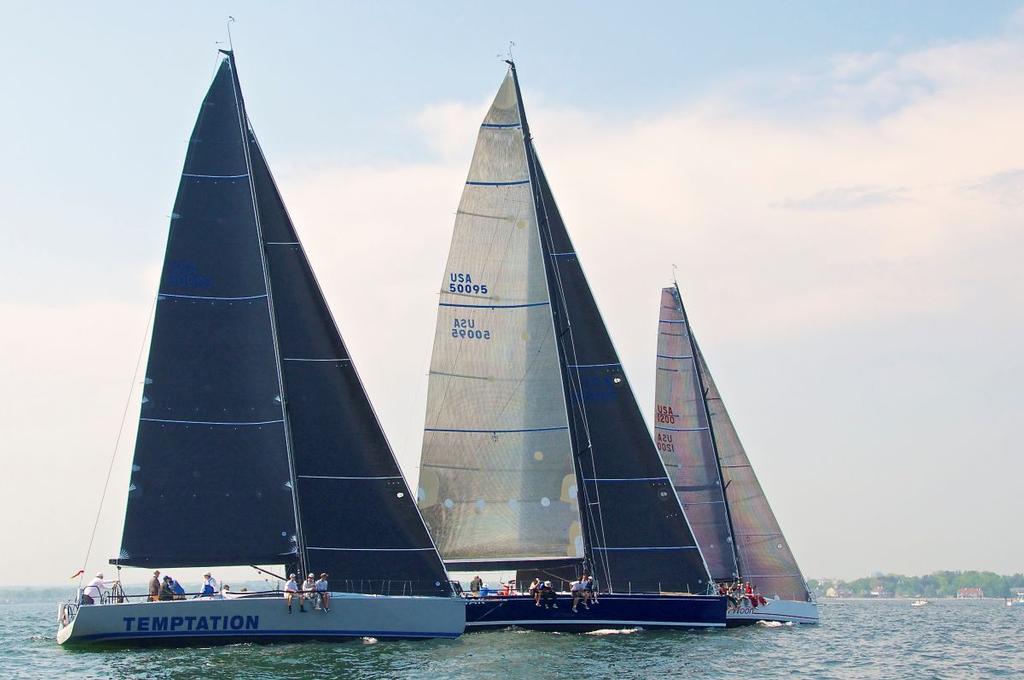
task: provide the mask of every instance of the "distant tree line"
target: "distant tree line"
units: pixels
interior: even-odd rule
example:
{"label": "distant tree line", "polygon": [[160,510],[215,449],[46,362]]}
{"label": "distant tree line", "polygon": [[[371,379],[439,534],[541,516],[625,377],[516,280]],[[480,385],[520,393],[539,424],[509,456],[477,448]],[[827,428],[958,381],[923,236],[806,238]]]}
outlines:
{"label": "distant tree line", "polygon": [[991,572],[973,571],[940,571],[924,576],[908,576],[896,574],[888,574],[862,578],[850,581],[823,579],[812,579],[807,582],[810,589],[818,595],[823,596],[830,587],[846,592],[847,596],[860,597],[869,597],[878,586],[883,586],[887,592],[898,597],[955,597],[960,588],[981,587],[986,597],[1010,597],[1011,589],[1024,587],[1024,574],[1002,575]]}

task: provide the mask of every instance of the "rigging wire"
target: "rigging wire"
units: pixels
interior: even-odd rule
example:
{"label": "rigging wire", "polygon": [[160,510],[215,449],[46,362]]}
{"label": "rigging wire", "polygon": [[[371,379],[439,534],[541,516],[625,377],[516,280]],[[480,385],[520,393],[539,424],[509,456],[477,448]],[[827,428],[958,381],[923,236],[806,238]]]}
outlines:
{"label": "rigging wire", "polygon": [[132,400],[140,366],[149,335],[159,294],[153,298],[147,319],[146,327],[139,350],[127,398],[123,410],[119,427],[101,495],[84,560],[82,564],[83,571],[79,578],[79,588],[85,577],[85,568],[88,564],[106,496],[115,461],[120,445],[127,416]]}

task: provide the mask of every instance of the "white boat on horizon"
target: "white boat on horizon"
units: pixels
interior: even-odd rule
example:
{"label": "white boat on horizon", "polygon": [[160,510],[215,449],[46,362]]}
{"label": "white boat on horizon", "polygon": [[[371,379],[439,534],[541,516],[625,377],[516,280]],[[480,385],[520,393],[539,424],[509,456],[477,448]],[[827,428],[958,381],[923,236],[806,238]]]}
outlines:
{"label": "white boat on horizon", "polygon": [[931,603],[928,599],[919,598],[911,602],[911,607],[922,607]]}
{"label": "white boat on horizon", "polygon": [[390,638],[457,637],[465,628],[465,604],[455,596],[447,573],[361,383],[276,186],[245,110],[233,52],[222,50],[223,55],[193,130],[173,210],[155,310],[120,552],[111,562],[119,569],[282,565],[285,574],[327,574],[333,595],[328,609],[304,611],[286,605],[282,592],[254,593],[188,599],[124,596],[119,584],[104,598],[97,585],[59,607],[59,644],[198,644],[363,637]]}

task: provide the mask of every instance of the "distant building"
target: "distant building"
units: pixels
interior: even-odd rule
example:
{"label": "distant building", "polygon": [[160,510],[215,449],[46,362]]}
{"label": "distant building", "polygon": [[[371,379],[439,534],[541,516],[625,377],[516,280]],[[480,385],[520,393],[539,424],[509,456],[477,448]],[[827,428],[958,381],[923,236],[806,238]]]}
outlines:
{"label": "distant building", "polygon": [[957,593],[957,599],[976,599],[985,598],[984,593],[982,588],[978,587],[966,587],[964,588],[960,588]]}
{"label": "distant building", "polygon": [[887,589],[883,584],[876,584],[871,590],[869,594],[871,597],[880,598],[890,598],[894,596],[892,592]]}

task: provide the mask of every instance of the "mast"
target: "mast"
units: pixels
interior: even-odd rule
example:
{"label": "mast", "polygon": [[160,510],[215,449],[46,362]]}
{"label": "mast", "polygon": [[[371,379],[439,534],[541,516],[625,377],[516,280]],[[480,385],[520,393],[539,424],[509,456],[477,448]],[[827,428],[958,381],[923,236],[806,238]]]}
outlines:
{"label": "mast", "polygon": [[709,572],[665,467],[638,406],[534,148],[528,129],[516,68],[510,63],[524,131],[524,141],[540,232],[546,251],[545,263],[553,317],[560,319],[556,328],[565,397],[570,406],[573,454],[586,513],[580,512],[586,551],[599,584],[610,592],[704,591],[708,585]]}
{"label": "mast", "polygon": [[298,486],[292,437],[281,360],[276,318],[274,308],[271,281],[268,268],[261,223],[249,144],[249,123],[241,91],[234,50],[219,50],[228,56],[230,65],[240,131],[243,141],[243,148],[259,245],[262,270],[267,293],[268,311],[277,379],[280,390],[279,395],[291,489],[292,506],[296,530],[298,569],[299,575],[307,573],[307,558],[304,533],[302,528],[298,502]]}
{"label": "mast", "polygon": [[688,342],[697,380],[703,408],[708,425],[710,437],[715,458],[719,483],[721,488],[729,532],[730,546],[737,569],[737,578],[742,574],[741,564],[735,538],[735,534],[727,492],[727,487],[722,470],[720,457],[709,407],[707,401],[707,391],[697,361],[697,350],[694,337],[677,282],[674,277],[673,281],[675,289],[676,297],[687,333]]}
{"label": "mast", "polygon": [[[547,218],[536,170],[536,160],[532,143],[532,138],[526,113],[515,63],[511,56],[506,62],[509,66],[512,74],[523,137],[524,146],[539,235],[547,269],[552,250],[550,239],[545,239],[541,226],[541,221]],[[586,508],[580,507],[581,532],[583,536],[584,560],[584,568],[592,571],[594,562],[593,545],[594,517],[580,457],[575,444],[575,437],[570,437],[570,441],[573,446],[573,458],[574,468],[577,479],[577,491],[579,502]],[[563,405],[568,419],[570,414],[567,396],[570,386],[567,382],[570,378],[563,343],[564,334],[571,332],[569,319],[565,318],[563,323],[558,323],[559,309],[554,300],[561,300],[561,296],[556,297],[547,276],[545,276],[548,298],[551,302],[550,307],[554,334],[556,338],[563,382]],[[589,432],[586,433],[587,439],[589,449]]]}

